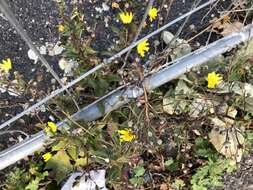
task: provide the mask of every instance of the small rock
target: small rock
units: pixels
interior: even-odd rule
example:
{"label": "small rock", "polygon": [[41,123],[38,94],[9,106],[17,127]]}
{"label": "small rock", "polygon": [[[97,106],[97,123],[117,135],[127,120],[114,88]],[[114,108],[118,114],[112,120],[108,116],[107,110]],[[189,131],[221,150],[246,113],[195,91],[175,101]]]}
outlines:
{"label": "small rock", "polygon": [[29,59],[34,60],[34,64],[36,64],[38,60],[38,57],[33,50],[29,49],[28,54]]}
{"label": "small rock", "polygon": [[172,40],[174,37],[174,36],[171,32],[165,31],[163,31],[161,37],[163,41],[167,44],[169,44]]}

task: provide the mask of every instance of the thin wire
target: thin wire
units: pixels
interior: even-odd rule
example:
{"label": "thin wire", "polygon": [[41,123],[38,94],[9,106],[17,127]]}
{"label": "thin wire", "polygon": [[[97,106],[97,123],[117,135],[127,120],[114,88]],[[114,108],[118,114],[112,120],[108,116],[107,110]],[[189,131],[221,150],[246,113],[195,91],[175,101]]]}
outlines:
{"label": "thin wire", "polygon": [[193,10],[168,23],[162,27],[149,34],[141,39],[122,50],[118,53],[108,59],[104,62],[97,66],[93,68],[76,79],[70,82],[65,86],[59,89],[54,91],[48,96],[43,99],[39,102],[30,107],[4,123],[0,125],[0,130],[9,125],[26,114],[32,111],[36,108],[40,106],[45,103],[52,98],[79,82],[91,74],[97,71],[105,66],[111,62],[115,59],[121,56],[128,51],[133,48],[142,41],[151,37],[159,33],[170,26],[176,23],[194,13],[218,0],[211,0],[201,5],[195,9]]}
{"label": "thin wire", "polygon": [[[149,11],[152,7],[154,3],[154,0],[150,0],[148,4],[145,12],[142,19],[138,29],[135,35],[134,39],[131,44],[135,43],[138,39],[139,35],[140,35],[143,28],[145,22],[147,18]],[[131,52],[131,48],[126,54],[124,61],[124,63],[122,67],[120,68],[123,69],[125,67],[128,57]]]}
{"label": "thin wire", "polygon": [[195,9],[192,10],[188,12],[174,20],[170,22],[159,28],[153,32],[144,37],[136,42],[127,47],[105,61],[105,64],[107,64],[116,59],[120,57],[131,49],[132,49],[138,45],[138,44],[144,40],[148,39],[164,30],[174,24],[178,22],[192,14],[200,10],[213,3],[217,1],[218,0],[211,0],[201,5]]}
{"label": "thin wire", "polygon": [[[64,85],[59,77],[51,67],[45,58],[44,58],[33,44],[32,40],[31,39],[27,34],[24,29],[18,21],[13,13],[10,9],[5,1],[6,0],[1,0],[0,3],[0,8],[1,12],[5,15],[8,20],[13,26],[28,46],[36,55],[40,60],[42,63],[48,70],[61,86],[64,87]],[[72,95],[67,88],[66,91],[72,99],[76,106],[79,111],[80,109],[77,103],[74,99]]]}

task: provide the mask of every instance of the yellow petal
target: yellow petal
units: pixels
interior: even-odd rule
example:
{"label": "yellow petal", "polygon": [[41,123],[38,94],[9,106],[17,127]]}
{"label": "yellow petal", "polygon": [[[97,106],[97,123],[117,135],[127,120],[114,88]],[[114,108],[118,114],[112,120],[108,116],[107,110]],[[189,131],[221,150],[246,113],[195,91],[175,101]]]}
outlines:
{"label": "yellow petal", "polygon": [[12,63],[10,59],[8,58],[7,60],[3,60],[1,65],[0,66],[0,70],[5,71],[3,72],[8,73],[11,68],[12,70]]}
{"label": "yellow petal", "polygon": [[133,18],[133,13],[131,12],[123,12],[119,14],[121,20],[123,24],[130,24],[132,22]]}
{"label": "yellow petal", "polygon": [[151,22],[157,17],[158,13],[159,12],[157,8],[151,8],[149,11],[148,16],[149,14],[149,18]]}
{"label": "yellow petal", "polygon": [[49,122],[47,123],[53,133],[55,133],[57,130],[57,125],[56,124],[52,122]]}
{"label": "yellow petal", "polygon": [[137,51],[140,56],[143,57],[145,56],[145,52],[148,52],[149,50],[149,42],[146,40],[148,39],[145,40],[141,42],[137,45]]}
{"label": "yellow petal", "polygon": [[59,24],[58,27],[58,31],[60,32],[64,32],[65,30],[65,28],[63,24]]}
{"label": "yellow petal", "polygon": [[219,74],[214,73],[216,72],[210,72],[212,73],[208,73],[207,79],[208,83],[208,88],[212,88],[210,89],[214,88],[222,82],[222,76]]}
{"label": "yellow petal", "polygon": [[42,157],[44,160],[46,162],[52,158],[52,154],[51,153],[47,153],[42,156]]}

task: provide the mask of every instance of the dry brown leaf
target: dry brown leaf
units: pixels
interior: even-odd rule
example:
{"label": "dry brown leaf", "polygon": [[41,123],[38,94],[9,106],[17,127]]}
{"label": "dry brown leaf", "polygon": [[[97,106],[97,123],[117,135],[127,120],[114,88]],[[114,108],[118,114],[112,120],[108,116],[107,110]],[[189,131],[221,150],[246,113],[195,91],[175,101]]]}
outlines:
{"label": "dry brown leaf", "polygon": [[219,29],[220,30],[224,29],[225,24],[229,23],[231,18],[230,17],[229,15],[223,15],[225,16],[221,16],[221,18],[214,17],[210,22],[212,24],[212,28],[211,31],[214,32],[219,33]]}
{"label": "dry brown leaf", "polygon": [[119,8],[119,4],[116,2],[112,2],[111,6],[113,7],[111,8]]}
{"label": "dry brown leaf", "polygon": [[217,128],[213,128],[211,132],[209,133],[209,137],[210,141],[214,146],[217,151],[226,157],[236,161],[236,162],[240,162],[243,152],[243,145],[245,140],[240,130],[234,127],[229,129],[228,129],[221,127],[215,127]]}
{"label": "dry brown leaf", "polygon": [[168,190],[168,187],[166,183],[162,183],[160,186],[160,190]]}
{"label": "dry brown leaf", "polygon": [[220,33],[224,36],[226,36],[232,33],[237,32],[241,30],[243,26],[243,23],[242,23],[238,21],[232,23],[228,23],[224,24],[224,27],[222,32]]}

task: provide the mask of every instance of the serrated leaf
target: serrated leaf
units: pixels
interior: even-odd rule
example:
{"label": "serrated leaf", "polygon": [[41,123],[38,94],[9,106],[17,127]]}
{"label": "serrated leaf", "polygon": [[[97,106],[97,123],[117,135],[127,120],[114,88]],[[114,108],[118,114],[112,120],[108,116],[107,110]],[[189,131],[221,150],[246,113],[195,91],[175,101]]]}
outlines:
{"label": "serrated leaf", "polygon": [[25,189],[28,190],[35,190],[39,189],[39,187],[40,181],[44,180],[45,177],[48,176],[48,171],[46,171],[42,173],[37,172],[36,174],[36,178],[34,180],[30,181],[28,185],[27,185]]}
{"label": "serrated leaf", "polygon": [[37,179],[33,180],[27,185],[25,189],[28,190],[38,190],[39,188],[39,180],[35,180]]}
{"label": "serrated leaf", "polygon": [[48,176],[48,171],[44,171],[46,172],[40,173],[38,172],[36,175],[36,177],[40,180],[44,180],[45,177]]}

